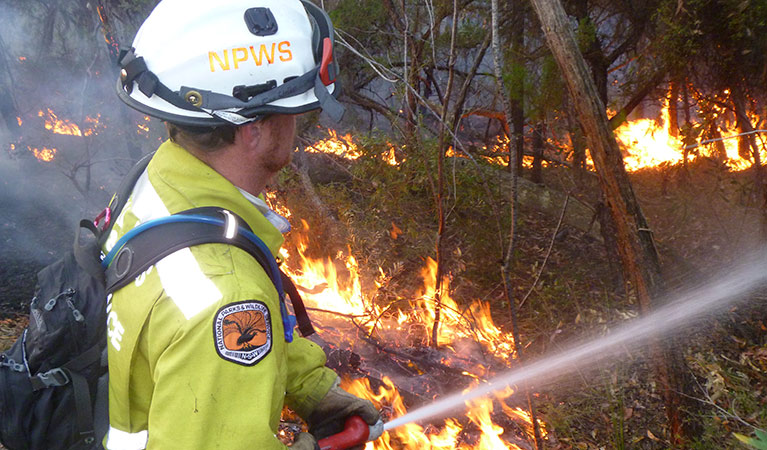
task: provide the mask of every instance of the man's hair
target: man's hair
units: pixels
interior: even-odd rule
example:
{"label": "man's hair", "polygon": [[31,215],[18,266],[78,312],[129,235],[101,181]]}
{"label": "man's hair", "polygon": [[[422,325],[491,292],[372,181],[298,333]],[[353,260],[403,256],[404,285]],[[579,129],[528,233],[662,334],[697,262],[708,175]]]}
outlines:
{"label": "man's hair", "polygon": [[224,125],[213,127],[197,127],[180,125],[166,122],[166,126],[171,140],[185,148],[190,148],[206,152],[212,152],[226,146],[234,143],[237,126],[233,125]]}

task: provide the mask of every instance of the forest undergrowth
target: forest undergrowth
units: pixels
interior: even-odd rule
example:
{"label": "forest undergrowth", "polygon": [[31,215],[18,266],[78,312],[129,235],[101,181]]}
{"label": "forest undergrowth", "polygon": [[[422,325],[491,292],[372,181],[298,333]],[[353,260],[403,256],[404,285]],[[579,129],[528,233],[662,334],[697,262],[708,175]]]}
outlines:
{"label": "forest undergrowth", "polygon": [[[280,201],[290,209],[295,229],[304,218],[312,231],[309,255],[330,255],[344,249],[354,255],[369,284],[382,270],[387,284],[379,294],[414,292],[422,283],[419,272],[427,257],[433,257],[436,234],[436,209],[431,187],[435,183],[428,149],[413,150],[394,167],[381,158],[390,148],[383,141],[370,141],[359,159],[349,161],[325,155],[298,159],[298,164],[283,171],[273,188]],[[601,336],[638,316],[638,307],[625,296],[618,263],[609,261],[598,234],[574,227],[548,212],[527,206],[519,214],[513,282],[522,344],[529,359],[557,352],[574,339]],[[631,179],[654,233],[670,289],[697,284],[728,268],[759,241],[759,217],[748,172],[735,173],[706,159],[683,168],[659,167],[632,174]],[[638,343],[604,364],[566,373],[557,384],[534,389],[538,413],[550,435],[549,446],[563,449],[668,449],[662,398],[655,385],[642,345]],[[694,412],[697,440],[688,444],[694,449],[746,448],[733,433],[752,436],[757,428],[767,429],[767,314],[764,300],[756,299],[703,322],[699,328],[678,338],[697,385]],[[445,261],[453,298],[460,304],[480,299],[491,304],[495,324],[511,334],[508,304],[501,280],[502,250],[507,244],[509,224],[506,176],[502,168],[455,159],[449,162],[450,181]],[[565,168],[544,168],[544,185],[592,205],[598,189],[596,177]],[[0,349],[9,346],[25,325],[23,316],[8,313],[0,323]],[[325,178],[311,177],[312,173],[325,173]],[[286,244],[289,248],[295,244],[289,235]]]}
{"label": "forest undergrowth", "polygon": [[[313,162],[315,167],[344,165],[339,177],[314,185],[318,200],[309,201],[297,171],[285,171],[278,186],[295,217],[307,219],[314,238],[322,244],[313,249],[319,254],[333,254],[328,248],[348,248],[371,278],[381,269],[388,278],[386,289],[401,293],[414,291],[421,281],[417,274],[426,257],[433,257],[436,237],[436,208],[431,188],[434,184],[428,153],[411,155],[394,167],[381,162],[386,145],[369,141],[364,155],[355,161]],[[625,296],[618,262],[607,259],[603,243],[591,233],[559,221],[557,216],[532,207],[520,210],[513,280],[522,343],[529,359],[554,353],[575,339],[601,336],[638,316],[638,306]],[[684,169],[674,166],[654,168],[631,174],[633,184],[654,233],[670,291],[695,286],[728,269],[759,241],[759,217],[749,172],[736,172],[703,158]],[[767,314],[764,300],[757,299],[710,318],[675,340],[682,347],[696,384],[693,417],[695,441],[687,444],[689,449],[746,448],[733,433],[752,436],[757,428],[767,428]],[[641,341],[608,362],[563,376],[564,381],[536,390],[536,403],[556,448],[592,449],[669,448],[663,404]],[[509,220],[503,170],[462,160],[447,163],[451,185],[445,254],[452,298],[462,305],[479,298],[490,303],[496,325],[511,333],[508,307],[501,279],[502,251],[508,238]],[[572,169],[548,168],[544,170],[544,184],[592,205],[599,186],[593,174],[575,176]]]}

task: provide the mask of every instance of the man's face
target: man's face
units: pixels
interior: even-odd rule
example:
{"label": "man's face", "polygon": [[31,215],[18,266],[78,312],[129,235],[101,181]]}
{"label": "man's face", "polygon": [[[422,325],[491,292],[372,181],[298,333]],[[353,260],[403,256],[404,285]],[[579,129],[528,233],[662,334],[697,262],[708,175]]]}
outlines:
{"label": "man's face", "polygon": [[263,150],[259,156],[259,161],[263,167],[271,172],[276,173],[290,163],[294,147],[296,120],[296,115],[287,115],[275,114],[265,119],[261,124],[260,143]]}

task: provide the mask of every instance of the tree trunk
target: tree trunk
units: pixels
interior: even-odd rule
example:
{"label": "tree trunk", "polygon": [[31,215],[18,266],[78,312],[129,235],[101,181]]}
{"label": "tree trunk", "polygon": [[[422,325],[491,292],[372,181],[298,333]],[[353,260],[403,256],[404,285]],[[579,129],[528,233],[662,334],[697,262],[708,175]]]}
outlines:
{"label": "tree trunk", "polygon": [[673,137],[679,137],[678,110],[678,83],[673,80],[669,82],[669,102],[668,106],[669,120],[669,134]]}
{"label": "tree trunk", "polygon": [[754,129],[750,120],[747,115],[745,97],[738,86],[732,88],[732,98],[738,127],[741,133],[750,133],[739,136],[739,151],[740,157],[753,160],[754,188],[755,196],[762,213],[761,233],[763,239],[767,238],[767,188],[765,184],[760,152],[753,133]]}
{"label": "tree trunk", "polygon": [[531,182],[538,184],[543,184],[542,171],[542,162],[544,142],[544,136],[546,127],[544,123],[540,122],[535,127],[533,134],[532,148],[533,158],[531,177]]}
{"label": "tree trunk", "polygon": [[[531,0],[541,21],[548,45],[562,71],[587,139],[605,198],[616,226],[616,235],[625,277],[637,299],[642,313],[647,314],[654,309],[656,300],[665,291],[658,256],[652,235],[635,196],[623,163],[620,151],[607,119],[604,105],[595,85],[589,76],[588,68],[578,48],[570,23],[559,0]],[[670,439],[675,446],[682,445],[689,436],[683,416],[684,392],[689,390],[681,381],[684,373],[683,360],[672,353],[673,347],[665,348],[660,340],[656,338],[651,340],[651,362],[663,395],[670,431]]]}
{"label": "tree trunk", "polygon": [[[692,133],[691,116],[690,110],[689,97],[687,85],[687,81],[686,78],[682,86],[683,110],[684,114],[685,122],[684,128],[686,133]],[[683,151],[683,168],[686,176],[687,167],[689,156],[689,150],[687,147],[690,143],[689,136],[685,135]]]}
{"label": "tree trunk", "polygon": [[444,161],[447,148],[448,132],[451,128],[447,122],[450,99],[452,93],[454,78],[455,54],[458,17],[458,0],[453,0],[453,8],[450,46],[448,64],[448,80],[442,110],[438,147],[438,190],[437,194],[438,208],[438,232],[436,246],[436,253],[437,261],[435,291],[435,318],[431,332],[431,344],[433,348],[438,348],[438,330],[440,325],[442,304],[442,292],[444,268],[443,245],[445,230],[445,224]]}
{"label": "tree trunk", "polygon": [[[514,80],[514,84],[510,88],[511,93],[510,104],[512,136],[510,136],[511,144],[514,147],[516,156],[516,167],[517,173],[521,173],[524,153],[524,126],[525,122],[524,109],[524,83],[525,81],[524,70],[518,70],[520,76]],[[514,24],[511,30],[511,42],[512,64],[518,66],[524,67],[524,39],[525,15],[525,6],[523,2],[519,1],[515,1],[511,3],[511,16]],[[511,170],[511,158],[508,169]]]}
{"label": "tree trunk", "polygon": [[[512,325],[512,333],[517,358],[520,362],[524,361],[523,348],[521,344],[514,293],[511,282],[511,271],[513,263],[516,240],[516,227],[518,192],[518,165],[513,163],[522,158],[517,153],[517,147],[509,141],[509,166],[511,181],[511,186],[509,191],[510,219],[509,240],[503,265],[501,269]],[[499,0],[491,0],[491,7],[493,64],[498,91],[501,97],[505,118],[504,122],[507,128],[511,128],[509,122],[512,116],[511,105],[504,86],[504,81],[502,76],[503,58],[499,34]],[[543,442],[537,419],[537,413],[530,386],[525,384],[521,387],[525,393],[533,426],[536,450],[543,450]]]}
{"label": "tree trunk", "polygon": [[716,121],[712,121],[707,131],[707,139],[713,140],[714,151],[712,156],[715,161],[720,164],[724,163],[727,159],[726,148],[722,140],[722,136],[717,124]]}

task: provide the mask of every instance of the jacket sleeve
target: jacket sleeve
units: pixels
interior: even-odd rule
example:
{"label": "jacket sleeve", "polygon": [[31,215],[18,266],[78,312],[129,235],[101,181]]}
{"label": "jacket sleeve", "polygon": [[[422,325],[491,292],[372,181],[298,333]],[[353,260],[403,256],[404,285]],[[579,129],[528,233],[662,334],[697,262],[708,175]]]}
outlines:
{"label": "jacket sleeve", "polygon": [[286,396],[286,404],[301,417],[306,419],[328,392],[337,377],[334,371],[324,366],[327,357],[324,352],[317,344],[307,339],[298,337],[291,343],[287,344],[288,370]]}

